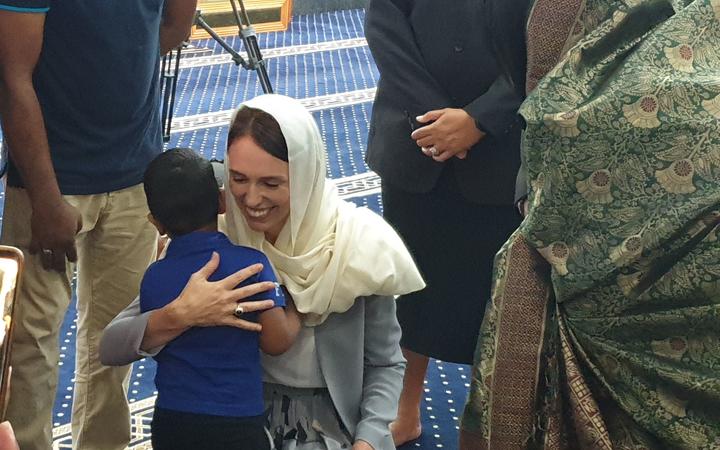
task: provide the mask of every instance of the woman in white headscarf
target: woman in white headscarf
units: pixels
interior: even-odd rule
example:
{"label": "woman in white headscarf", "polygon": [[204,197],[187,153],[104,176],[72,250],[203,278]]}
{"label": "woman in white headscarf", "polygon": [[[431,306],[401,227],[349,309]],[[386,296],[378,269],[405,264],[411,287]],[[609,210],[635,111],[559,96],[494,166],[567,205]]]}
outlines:
{"label": "woman in white headscarf", "polygon": [[[325,148],[313,117],[297,101],[278,95],[263,95],[242,105],[230,125],[226,163],[227,235],[236,243],[264,251],[304,319],[303,329],[291,350],[280,356],[263,358],[268,427],[278,449],[332,450],[342,448],[388,450],[395,448],[388,428],[396,413],[405,363],[399,348],[400,329],[396,319],[394,296],[419,290],[425,285],[401,239],[380,217],[370,211],[340,200],[334,184],[325,178]],[[261,290],[260,286],[232,289],[252,273],[248,268],[221,282],[206,281],[216,263],[213,258],[190,282],[182,294],[165,308],[141,315],[136,304],[132,304],[107,327],[101,347],[101,359],[107,364],[124,364],[154,353],[189,327],[227,325],[256,330],[257,325],[233,316],[237,301]],[[243,302],[245,312],[267,308],[266,302]]]}

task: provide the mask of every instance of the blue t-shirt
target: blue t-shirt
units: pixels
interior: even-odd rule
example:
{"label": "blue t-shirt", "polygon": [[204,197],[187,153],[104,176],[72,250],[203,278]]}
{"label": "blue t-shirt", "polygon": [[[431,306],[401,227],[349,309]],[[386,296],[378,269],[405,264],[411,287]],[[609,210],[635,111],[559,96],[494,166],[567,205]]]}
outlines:
{"label": "blue t-shirt", "polygon": [[[169,343],[155,358],[157,365],[155,381],[158,393],[157,406],[171,410],[201,414],[238,417],[256,416],[263,413],[262,370],[260,365],[259,336],[257,332],[244,331],[233,327],[196,327],[187,331]],[[148,269],[141,284],[140,303],[143,312],[163,307],[179,295],[193,273],[207,263],[213,251],[218,252],[220,259],[219,267],[209,279],[218,280],[252,264],[260,262],[264,265],[263,271],[241,284],[243,285],[264,281],[276,281],[272,268],[266,256],[257,250],[232,244],[226,236],[219,232],[194,232],[171,239],[165,258],[154,263]],[[262,293],[246,300],[272,299],[277,307],[285,307],[285,298],[278,284],[274,290]],[[249,313],[245,319],[256,320],[257,314]]]}
{"label": "blue t-shirt", "polygon": [[[45,121],[53,164],[62,194],[91,194],[115,191],[140,183],[146,166],[162,149],[159,104],[159,70],[160,52],[159,33],[164,0],[128,0],[116,1],[84,0],[0,0],[0,9],[23,12],[47,12],[42,52],[34,76],[34,83]],[[8,182],[11,186],[22,187],[19,174],[11,161]]]}

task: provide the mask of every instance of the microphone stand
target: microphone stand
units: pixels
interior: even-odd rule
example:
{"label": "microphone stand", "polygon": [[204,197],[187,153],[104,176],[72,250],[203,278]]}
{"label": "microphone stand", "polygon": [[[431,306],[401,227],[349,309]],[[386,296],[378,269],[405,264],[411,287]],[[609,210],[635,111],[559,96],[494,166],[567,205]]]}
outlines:
{"label": "microphone stand", "polygon": [[[234,16],[238,27],[238,34],[242,41],[247,54],[246,59],[220,36],[213,29],[205,20],[200,10],[196,11],[194,23],[205,31],[229,54],[236,65],[241,66],[246,70],[251,70],[256,72],[264,93],[274,93],[267,71],[266,63],[263,59],[258,43],[256,33],[250,21],[248,13],[242,0],[229,0],[232,7]],[[169,141],[176,93],[181,49],[186,43],[162,57],[161,72],[162,105],[161,110],[163,137],[164,142]]]}

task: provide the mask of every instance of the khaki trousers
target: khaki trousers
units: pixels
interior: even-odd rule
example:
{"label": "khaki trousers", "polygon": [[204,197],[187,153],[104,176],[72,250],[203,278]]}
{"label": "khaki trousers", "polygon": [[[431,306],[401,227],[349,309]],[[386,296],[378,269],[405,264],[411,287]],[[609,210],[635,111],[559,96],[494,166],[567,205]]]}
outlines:
{"label": "khaki trousers", "polygon": [[[80,211],[83,219],[83,227],[76,239],[78,250],[76,367],[72,419],[73,448],[81,450],[124,450],[130,441],[129,409],[126,394],[131,367],[104,367],[98,361],[98,347],[103,328],[138,295],[139,285],[145,270],[156,254],[157,232],[147,219],[148,210],[142,184],[118,191],[96,195],[65,196],[66,200]],[[43,270],[39,255],[29,254],[31,209],[26,190],[7,188],[1,243],[18,247],[25,253],[25,269],[19,293],[11,363],[13,367],[8,417],[14,427],[21,450],[50,450],[52,438],[52,412],[57,386],[59,351],[58,335],[71,295],[71,279],[76,265],[68,263],[65,273]]]}

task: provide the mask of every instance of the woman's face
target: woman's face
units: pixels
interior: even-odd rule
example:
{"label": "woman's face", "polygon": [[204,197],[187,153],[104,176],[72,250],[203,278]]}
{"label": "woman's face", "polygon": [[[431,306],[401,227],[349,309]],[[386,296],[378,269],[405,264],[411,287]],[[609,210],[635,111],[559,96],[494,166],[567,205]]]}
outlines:
{"label": "woman's face", "polygon": [[274,243],[287,220],[290,212],[289,167],[288,163],[271,155],[261,147],[249,136],[244,136],[235,140],[228,148],[229,178],[229,188],[236,202],[251,229],[264,233],[267,240]]}

